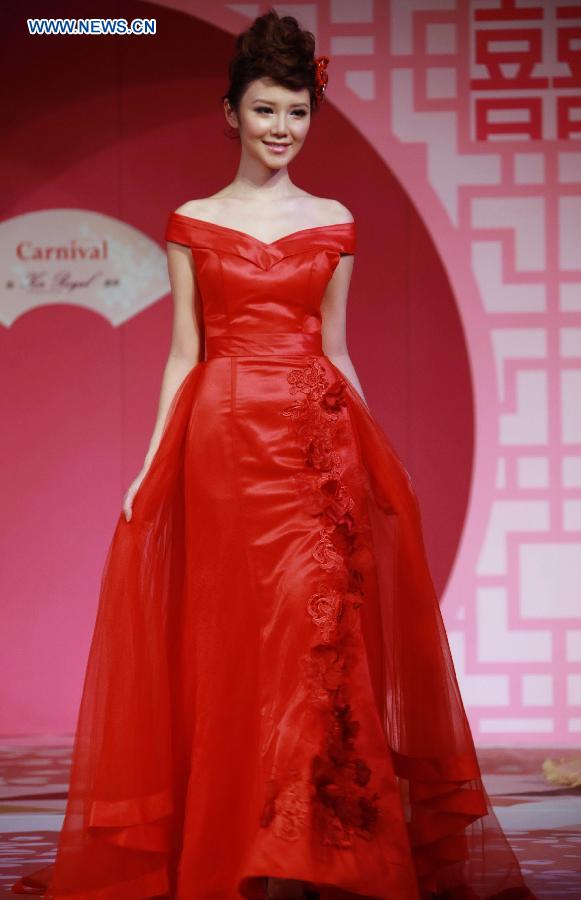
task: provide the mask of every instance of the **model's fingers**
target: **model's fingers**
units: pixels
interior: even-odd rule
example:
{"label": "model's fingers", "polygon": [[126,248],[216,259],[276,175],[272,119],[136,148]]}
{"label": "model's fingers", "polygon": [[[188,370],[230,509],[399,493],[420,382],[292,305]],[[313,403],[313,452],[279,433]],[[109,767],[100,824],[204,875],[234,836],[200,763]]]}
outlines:
{"label": "model's fingers", "polygon": [[132,516],[132,494],[130,488],[125,497],[123,505],[123,512],[127,521],[130,521]]}

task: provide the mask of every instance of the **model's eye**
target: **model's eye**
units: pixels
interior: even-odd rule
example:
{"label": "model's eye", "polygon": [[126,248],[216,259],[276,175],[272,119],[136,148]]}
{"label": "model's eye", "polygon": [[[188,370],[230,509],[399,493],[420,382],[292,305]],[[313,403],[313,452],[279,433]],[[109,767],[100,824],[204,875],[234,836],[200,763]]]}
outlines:
{"label": "model's eye", "polygon": [[[260,113],[265,112],[269,113],[272,112],[272,108],[264,106],[255,108],[255,112],[256,111]],[[295,112],[298,117],[303,117],[306,115],[306,111],[303,109],[298,110],[294,110],[294,114]]]}

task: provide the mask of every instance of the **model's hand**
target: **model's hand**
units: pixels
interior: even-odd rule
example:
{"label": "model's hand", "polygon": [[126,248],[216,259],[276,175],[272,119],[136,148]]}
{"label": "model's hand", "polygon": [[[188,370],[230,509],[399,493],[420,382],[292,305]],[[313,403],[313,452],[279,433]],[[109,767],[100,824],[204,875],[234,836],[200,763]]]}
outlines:
{"label": "model's hand", "polygon": [[127,521],[131,521],[133,500],[148,470],[149,466],[144,466],[127,491],[123,503],[123,512]]}

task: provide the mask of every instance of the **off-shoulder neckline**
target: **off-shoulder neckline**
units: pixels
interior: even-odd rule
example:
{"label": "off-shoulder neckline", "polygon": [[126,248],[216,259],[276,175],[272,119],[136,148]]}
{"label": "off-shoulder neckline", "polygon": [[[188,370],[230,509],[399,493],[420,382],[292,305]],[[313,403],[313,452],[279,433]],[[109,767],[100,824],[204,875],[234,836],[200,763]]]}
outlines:
{"label": "off-shoulder neckline", "polygon": [[285,241],[303,234],[306,234],[321,230],[327,230],[337,228],[354,228],[355,224],[354,220],[340,223],[334,223],[325,225],[313,226],[297,230],[282,236],[271,242],[266,242],[246,232],[227,226],[179,213],[174,211],[169,216],[177,217],[189,222],[213,229],[237,235],[267,248],[271,248]]}

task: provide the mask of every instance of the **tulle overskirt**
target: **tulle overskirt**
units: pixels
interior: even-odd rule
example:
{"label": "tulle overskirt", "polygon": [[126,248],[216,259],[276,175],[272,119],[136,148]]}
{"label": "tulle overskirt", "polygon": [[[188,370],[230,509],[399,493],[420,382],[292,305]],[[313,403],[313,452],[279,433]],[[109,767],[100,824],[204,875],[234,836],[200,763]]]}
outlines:
{"label": "tulle overskirt", "polygon": [[47,897],[110,900],[166,896],[183,900],[262,896],[262,875],[304,879],[320,890],[322,898],[372,897],[407,900],[436,896],[452,900],[532,898],[484,788],[425,551],[419,504],[408,472],[352,384],[326,356],[215,357],[193,367],[174,397],[157,453],[134,501],[132,522],[119,515],[106,560],[75,735],[68,801],[55,864],[19,884],[30,892],[47,887]]}

